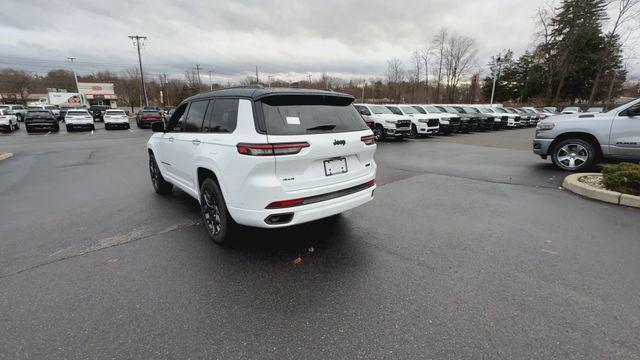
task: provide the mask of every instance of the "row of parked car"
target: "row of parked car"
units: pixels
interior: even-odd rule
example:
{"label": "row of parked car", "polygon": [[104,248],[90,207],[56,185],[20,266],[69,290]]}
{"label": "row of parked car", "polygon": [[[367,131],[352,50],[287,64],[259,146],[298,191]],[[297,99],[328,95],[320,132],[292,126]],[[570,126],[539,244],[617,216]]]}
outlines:
{"label": "row of parked car", "polygon": [[555,114],[548,109],[530,107],[518,108],[478,105],[446,104],[353,104],[373,131],[378,141],[384,140],[388,138],[413,138],[438,134],[450,134],[459,132],[463,133],[523,127],[534,127],[540,120]]}
{"label": "row of parked car", "polygon": [[[29,133],[41,130],[56,132],[60,129],[60,122],[64,121],[67,131],[82,130],[95,130],[95,122],[100,121],[104,122],[106,130],[130,128],[128,113],[124,110],[102,105],[95,105],[88,108],[80,105],[65,105],[61,106],[47,105],[34,105],[25,107],[21,105],[0,105],[0,130],[7,132],[12,132],[20,129],[20,123],[24,122],[26,129]],[[158,107],[150,106],[141,109],[135,114],[136,125],[140,128],[148,128],[154,122],[163,120],[165,115]]]}

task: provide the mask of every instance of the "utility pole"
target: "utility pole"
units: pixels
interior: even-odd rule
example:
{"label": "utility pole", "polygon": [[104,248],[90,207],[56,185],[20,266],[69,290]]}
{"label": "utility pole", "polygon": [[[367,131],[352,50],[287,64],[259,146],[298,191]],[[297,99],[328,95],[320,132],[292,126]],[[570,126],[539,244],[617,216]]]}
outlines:
{"label": "utility pole", "polygon": [[494,99],[495,90],[497,78],[499,77],[501,69],[501,54],[499,54],[496,60],[498,64],[498,70],[497,74],[494,75],[492,88],[491,99],[490,104],[493,105]]}
{"label": "utility pole", "polygon": [[271,88],[271,85],[273,77],[272,75],[268,75],[268,87]]}
{"label": "utility pole", "polygon": [[366,81],[363,81],[362,88],[362,103],[364,103],[365,102],[364,97],[365,97],[365,93]]}
{"label": "utility pole", "polygon": [[77,59],[74,57],[70,57],[68,58],[72,64],[72,70],[73,72],[76,85],[77,91],[79,94],[79,89],[78,80],[75,68],[73,64],[75,59]]}
{"label": "utility pole", "polygon": [[312,76],[313,75],[309,74],[307,75],[309,80],[308,79],[309,86],[310,88],[312,80]]}
{"label": "utility pole", "polygon": [[213,71],[211,70],[208,71],[209,75],[210,85],[210,89],[212,92],[213,88],[212,75]]}
{"label": "utility pole", "polygon": [[256,64],[255,68],[256,74],[256,84],[259,84],[259,78],[258,67]]}
{"label": "utility pole", "polygon": [[165,107],[164,100],[164,87],[163,76],[161,75],[159,75],[160,85],[160,101],[162,109],[166,108]]}
{"label": "utility pole", "polygon": [[201,86],[202,84],[200,76],[200,72],[201,66],[198,64],[197,63],[195,69],[197,73],[198,83],[198,91],[201,91]]}
{"label": "utility pole", "polygon": [[[144,45],[144,41],[148,38],[146,36],[134,35],[127,36],[134,41],[134,46],[136,46],[138,54],[141,82],[141,88],[144,98],[145,106],[148,106],[148,99],[144,80],[144,76],[141,59],[141,53],[140,48]],[[142,44],[140,43],[142,39]]]}

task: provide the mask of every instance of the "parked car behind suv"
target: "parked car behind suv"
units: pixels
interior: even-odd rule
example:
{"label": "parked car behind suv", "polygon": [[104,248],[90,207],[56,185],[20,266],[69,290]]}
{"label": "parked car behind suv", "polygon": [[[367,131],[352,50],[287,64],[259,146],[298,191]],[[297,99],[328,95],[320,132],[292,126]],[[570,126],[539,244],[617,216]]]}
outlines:
{"label": "parked car behind suv", "polygon": [[153,122],[162,121],[163,117],[159,110],[149,109],[141,109],[136,115],[136,124],[138,128],[149,128]]}
{"label": "parked car behind suv", "polygon": [[476,117],[472,115],[466,114],[463,110],[456,107],[440,105],[435,105],[435,107],[444,112],[455,115],[460,117],[461,124],[459,128],[459,132],[466,133],[476,131],[478,127],[478,121]]}
{"label": "parked car behind suv", "polygon": [[553,163],[559,168],[569,171],[581,171],[587,169],[602,159],[616,159],[636,161],[640,161],[640,98],[630,103],[604,113],[576,114],[554,116],[538,123],[535,139],[533,141],[533,151],[544,159],[550,156]]}
{"label": "parked car behind suv", "polygon": [[154,133],[148,141],[149,166],[153,187],[160,194],[169,194],[175,185],[199,201],[204,225],[213,241],[220,244],[229,241],[236,224],[266,228],[290,226],[335,215],[371,201],[375,187],[376,164],[374,158],[376,147],[373,134],[351,104],[354,99],[351,95],[328,91],[304,89],[278,89],[233,88],[199,94],[183,101],[166,124],[160,120],[151,126]]}
{"label": "parked car behind suv", "polygon": [[109,109],[111,109],[111,107],[106,105],[93,105],[89,107],[89,110],[94,119],[94,121],[103,121],[105,112]]}
{"label": "parked car behind suv", "polygon": [[65,114],[65,118],[66,130],[70,132],[77,129],[82,129],[95,130],[95,125],[93,117],[86,109],[68,109]]}
{"label": "parked car behind suv", "polygon": [[30,109],[27,113],[25,120],[25,127],[28,133],[32,133],[36,130],[50,130],[54,132],[59,132],[59,124],[56,117],[50,110],[42,109]]}
{"label": "parked car behind suv", "polygon": [[460,127],[461,123],[460,118],[458,115],[445,112],[432,105],[414,105],[413,107],[420,112],[426,114],[428,114],[439,117],[439,133],[447,135],[458,131]]}
{"label": "parked car behind suv", "polygon": [[415,138],[422,135],[423,136],[436,135],[439,131],[439,120],[437,116],[427,114],[423,114],[411,106],[407,105],[387,105],[386,107],[394,113],[394,114],[409,117],[412,123],[409,135],[410,138]]}
{"label": "parked car behind suv", "polygon": [[7,132],[11,132],[19,129],[19,125],[17,121],[17,118],[14,113],[6,108],[0,108],[0,129]]}
{"label": "parked car behind suv", "polygon": [[22,105],[10,104],[0,104],[0,108],[1,108],[13,111],[12,112],[16,117],[18,122],[22,122],[26,117],[28,111],[26,107]]}
{"label": "parked car behind suv", "polygon": [[129,129],[130,127],[129,120],[128,116],[124,110],[118,109],[109,109],[104,112],[103,118],[105,127],[105,130],[110,130],[114,128],[120,128]]}
{"label": "parked car behind suv", "polygon": [[36,110],[38,109],[43,110],[47,110],[51,111],[58,121],[59,119],[60,121],[60,111],[57,106],[53,105],[32,105],[28,106],[27,110]]}
{"label": "parked car behind suv", "polygon": [[394,114],[393,112],[383,105],[365,104],[354,104],[355,108],[359,111],[361,115],[369,116],[375,123],[374,132],[377,141],[381,141],[390,138],[397,138],[401,139],[409,135],[411,127],[411,121],[409,117]]}

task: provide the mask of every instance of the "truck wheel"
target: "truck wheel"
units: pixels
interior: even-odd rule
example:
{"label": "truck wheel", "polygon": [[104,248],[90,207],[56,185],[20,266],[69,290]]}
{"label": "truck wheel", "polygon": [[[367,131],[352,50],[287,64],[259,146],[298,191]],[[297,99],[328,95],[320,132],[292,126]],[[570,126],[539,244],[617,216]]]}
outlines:
{"label": "truck wheel", "polygon": [[224,198],[218,185],[212,178],[206,178],[201,185],[200,194],[200,201],[203,223],[211,239],[218,245],[223,245],[229,242],[230,235],[235,229],[236,225],[228,212]]}
{"label": "truck wheel", "polygon": [[166,181],[163,177],[153,154],[149,154],[149,165],[150,175],[154,189],[157,193],[163,195],[167,195],[172,192],[173,184]]}
{"label": "truck wheel", "polygon": [[409,132],[408,136],[410,139],[414,139],[418,137],[418,133],[417,128],[415,124],[412,124],[410,132]]}
{"label": "truck wheel", "polygon": [[70,127],[67,123],[66,128],[66,129],[68,133],[72,132],[72,130],[71,125]]}
{"label": "truck wheel", "polygon": [[374,131],[375,140],[377,141],[381,141],[385,140],[386,137],[384,129],[380,124],[377,124],[375,127],[373,133]]}
{"label": "truck wheel", "polygon": [[22,122],[23,120],[23,115],[21,114],[16,114],[16,118],[18,122]]}
{"label": "truck wheel", "polygon": [[564,170],[574,172],[580,171],[591,167],[595,162],[597,154],[595,148],[591,143],[581,139],[568,139],[560,142],[553,148],[551,156],[553,164]]}

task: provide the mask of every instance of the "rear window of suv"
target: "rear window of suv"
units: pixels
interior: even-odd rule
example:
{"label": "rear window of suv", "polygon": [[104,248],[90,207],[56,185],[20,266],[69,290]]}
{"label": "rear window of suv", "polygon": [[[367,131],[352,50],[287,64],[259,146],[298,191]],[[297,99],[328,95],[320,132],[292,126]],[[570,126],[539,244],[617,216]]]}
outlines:
{"label": "rear window of suv", "polygon": [[352,99],[332,96],[293,95],[295,96],[272,96],[261,100],[263,114],[268,135],[296,135],[322,133],[332,133],[365,130],[369,128],[355,108],[351,105]]}

